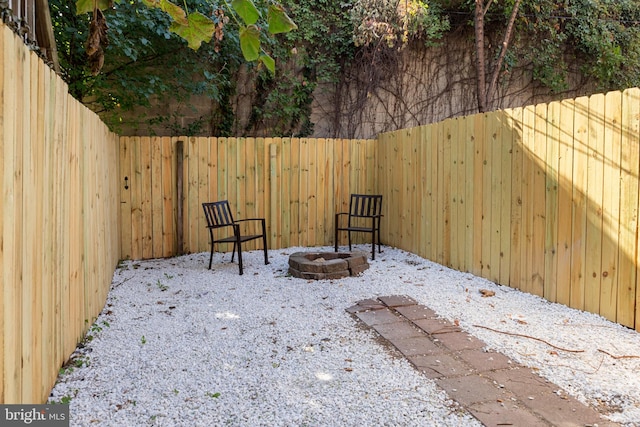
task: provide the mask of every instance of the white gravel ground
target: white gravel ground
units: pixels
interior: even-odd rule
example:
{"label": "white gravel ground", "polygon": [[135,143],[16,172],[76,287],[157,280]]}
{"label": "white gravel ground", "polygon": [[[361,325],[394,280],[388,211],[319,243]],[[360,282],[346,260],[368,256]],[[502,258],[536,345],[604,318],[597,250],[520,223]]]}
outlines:
{"label": "white gravel ground", "polygon": [[[289,254],[309,248],[293,248],[269,251],[271,265],[263,265],[261,251],[244,253],[245,274],[239,277],[237,264],[229,264],[230,255],[215,254],[213,271],[207,270],[208,252],[161,260],[123,262],[116,272],[106,306],[53,389],[50,402],[70,402],[71,426],[476,426],[480,424],[402,358],[396,357],[376,340],[376,334],[364,327],[344,310],[363,299],[389,295],[408,295],[487,343],[489,347],[533,368],[580,400],[607,414],[609,419],[631,426],[640,424],[640,334],[594,315],[569,308],[453,270],[388,246],[361,276],[329,281],[308,281],[287,276]],[[583,351],[578,353],[559,350],[538,340],[495,332],[474,325],[535,337],[562,348]],[[482,297],[480,289],[494,290],[496,296]]]}

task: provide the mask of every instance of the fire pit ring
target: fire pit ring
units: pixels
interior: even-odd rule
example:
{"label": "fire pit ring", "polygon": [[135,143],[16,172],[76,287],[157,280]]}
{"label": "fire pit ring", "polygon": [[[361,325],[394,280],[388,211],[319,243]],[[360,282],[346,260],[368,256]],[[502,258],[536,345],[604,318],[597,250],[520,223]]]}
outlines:
{"label": "fire pit ring", "polygon": [[313,280],[334,279],[358,275],[369,268],[367,257],[368,253],[359,251],[341,253],[331,252],[297,252],[289,256],[289,274],[294,277]]}

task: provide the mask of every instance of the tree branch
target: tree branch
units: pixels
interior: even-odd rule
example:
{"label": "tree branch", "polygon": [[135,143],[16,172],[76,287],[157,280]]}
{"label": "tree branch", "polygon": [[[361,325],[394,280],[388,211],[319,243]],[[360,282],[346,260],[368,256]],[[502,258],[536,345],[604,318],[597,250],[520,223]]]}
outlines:
{"label": "tree branch", "polygon": [[516,0],[505,32],[499,56],[492,73],[491,82],[487,91],[486,96],[487,102],[492,102],[493,98],[502,66],[509,44],[521,0]]}
{"label": "tree branch", "polygon": [[527,335],[523,334],[507,332],[494,329],[486,326],[478,325],[472,325],[472,326],[481,328],[489,330],[498,333],[514,336],[522,337],[532,339],[537,341],[542,342],[556,349],[567,352],[580,353],[584,352],[584,350],[576,350],[563,348],[552,344],[542,339]]}
{"label": "tree branch", "polygon": [[489,0],[489,1],[484,9],[482,13],[482,17],[484,18],[484,17],[488,11],[488,10],[491,5],[493,1],[494,0]]}
{"label": "tree branch", "polygon": [[475,0],[474,24],[476,44],[476,67],[477,95],[478,109],[481,113],[486,111],[486,97],[487,99],[486,82],[485,53],[484,48],[484,15],[483,0]]}

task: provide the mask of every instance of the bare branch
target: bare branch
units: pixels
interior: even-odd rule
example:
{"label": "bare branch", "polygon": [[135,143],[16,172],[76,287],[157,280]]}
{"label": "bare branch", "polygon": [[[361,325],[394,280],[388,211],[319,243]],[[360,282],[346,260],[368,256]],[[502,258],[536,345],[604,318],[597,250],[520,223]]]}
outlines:
{"label": "bare branch", "polygon": [[492,73],[491,83],[490,84],[486,96],[487,100],[492,101],[495,91],[502,66],[508,48],[514,25],[518,12],[519,6],[522,0],[516,0],[504,36],[499,56]]}
{"label": "bare branch", "polygon": [[523,334],[507,332],[494,329],[486,326],[480,325],[473,325],[473,326],[489,330],[498,333],[514,336],[532,339],[546,344],[556,349],[561,350],[566,352],[581,353],[585,350],[580,350],[568,349],[557,346],[550,343],[542,339],[527,335]]}
{"label": "bare branch", "polygon": [[484,12],[483,10],[482,14],[483,19],[484,17],[488,11],[488,10],[490,7],[493,1],[494,0],[489,0],[489,1],[484,9]]}

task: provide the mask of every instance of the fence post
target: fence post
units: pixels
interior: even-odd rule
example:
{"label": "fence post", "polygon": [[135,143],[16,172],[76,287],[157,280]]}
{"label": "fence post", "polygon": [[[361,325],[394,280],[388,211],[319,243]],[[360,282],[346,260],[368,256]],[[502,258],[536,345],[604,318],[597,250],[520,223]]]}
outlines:
{"label": "fence post", "polygon": [[270,195],[269,199],[270,201],[269,206],[270,222],[271,245],[273,248],[277,237],[277,218],[278,220],[277,209],[279,205],[277,183],[277,147],[276,143],[271,143],[269,146],[270,162],[269,160],[270,182]]}

